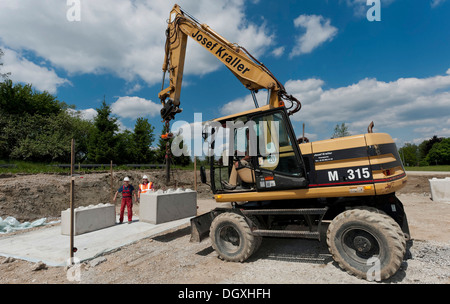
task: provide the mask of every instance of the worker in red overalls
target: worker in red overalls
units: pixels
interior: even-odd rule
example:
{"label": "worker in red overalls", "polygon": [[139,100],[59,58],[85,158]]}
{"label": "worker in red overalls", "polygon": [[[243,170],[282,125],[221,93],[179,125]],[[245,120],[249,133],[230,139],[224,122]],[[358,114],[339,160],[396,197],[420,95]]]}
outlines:
{"label": "worker in red overalls", "polygon": [[124,177],[124,183],[117,191],[114,197],[114,201],[115,203],[118,193],[122,193],[122,199],[120,213],[119,221],[120,225],[123,221],[124,213],[125,206],[127,206],[128,220],[129,225],[132,221],[132,197],[134,193],[135,202],[136,201],[137,201],[136,193],[134,191],[134,187],[128,182],[130,181],[128,177]]}
{"label": "worker in red overalls", "polygon": [[153,182],[149,182],[148,179],[148,178],[145,174],[143,177],[143,182],[139,185],[138,194],[138,198],[140,201],[140,197],[141,193],[146,193],[152,191],[154,191]]}

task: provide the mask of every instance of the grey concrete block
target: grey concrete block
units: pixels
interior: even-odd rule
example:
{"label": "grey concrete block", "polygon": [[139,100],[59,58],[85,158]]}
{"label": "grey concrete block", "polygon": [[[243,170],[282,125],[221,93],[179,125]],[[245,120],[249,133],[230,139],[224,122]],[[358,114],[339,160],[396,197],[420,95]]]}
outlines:
{"label": "grey concrete block", "polygon": [[443,179],[432,178],[434,179],[429,180],[431,192],[431,197],[433,201],[440,202],[450,202],[450,178],[447,177]]}
{"label": "grey concrete block", "polygon": [[[91,205],[88,207],[81,207],[74,209],[74,235],[79,235],[85,233],[94,231],[116,225],[116,220],[115,209],[114,205],[110,204],[100,204],[95,206]],[[70,209],[67,209],[61,212],[61,233],[64,235],[70,235]]]}
{"label": "grey concrete block", "polygon": [[158,224],[172,221],[189,217],[196,216],[197,210],[197,192],[189,189],[185,190],[180,189],[174,190],[169,188],[167,191],[157,190],[159,191],[142,194],[140,198],[139,215],[140,221],[147,222],[153,224]]}

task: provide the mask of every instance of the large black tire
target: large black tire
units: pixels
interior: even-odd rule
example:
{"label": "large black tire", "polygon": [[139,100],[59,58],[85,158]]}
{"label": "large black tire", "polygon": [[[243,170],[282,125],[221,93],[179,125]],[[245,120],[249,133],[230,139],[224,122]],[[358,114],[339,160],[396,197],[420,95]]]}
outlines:
{"label": "large black tire", "polygon": [[226,212],[217,216],[213,221],[210,228],[210,237],[212,242],[212,246],[222,260],[236,262],[243,262],[251,256],[259,246],[261,242],[260,237],[255,237],[252,233],[250,228],[244,216],[230,212]]}
{"label": "large black tire", "polygon": [[327,243],[334,260],[338,263],[341,268],[361,279],[374,280],[378,281],[387,279],[396,273],[400,267],[406,252],[406,241],[403,233],[399,225],[389,216],[382,211],[375,208],[367,207],[360,207],[343,212],[334,218],[329,227],[327,233]]}
{"label": "large black tire", "polygon": [[[252,254],[258,251],[262,243],[263,237],[259,236],[254,236],[255,243]],[[253,223],[254,227],[255,227],[258,229],[262,228],[262,226],[260,222],[257,217],[250,215],[246,217]]]}

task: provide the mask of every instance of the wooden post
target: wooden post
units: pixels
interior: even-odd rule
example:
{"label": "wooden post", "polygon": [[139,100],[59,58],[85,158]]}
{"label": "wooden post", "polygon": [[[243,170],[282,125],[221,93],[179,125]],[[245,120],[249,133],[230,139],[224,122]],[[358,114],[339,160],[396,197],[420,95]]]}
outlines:
{"label": "wooden post", "polygon": [[[114,191],[114,186],[113,169],[113,162],[111,159],[110,166],[110,173],[111,177],[110,182],[111,198],[111,202],[113,202],[115,192]],[[115,202],[114,203],[114,207],[116,207]]]}
{"label": "wooden post", "polygon": [[71,170],[70,197],[70,254],[71,262],[73,261],[74,253],[74,172],[75,152],[74,154],[75,146],[75,141],[76,140],[72,139],[71,144]]}
{"label": "wooden post", "polygon": [[115,195],[114,188],[114,172],[112,168],[112,162],[111,160],[111,165],[110,169],[111,175],[111,203],[114,204],[114,214],[116,214],[116,202],[114,200],[114,193]]}
{"label": "wooden post", "polygon": [[194,155],[194,188],[196,192],[197,190],[197,171],[196,162],[196,158]]}
{"label": "wooden post", "polygon": [[170,181],[170,163],[171,159],[170,158],[169,141],[167,141],[166,146],[166,153],[165,157],[166,163],[166,185],[168,188]]}

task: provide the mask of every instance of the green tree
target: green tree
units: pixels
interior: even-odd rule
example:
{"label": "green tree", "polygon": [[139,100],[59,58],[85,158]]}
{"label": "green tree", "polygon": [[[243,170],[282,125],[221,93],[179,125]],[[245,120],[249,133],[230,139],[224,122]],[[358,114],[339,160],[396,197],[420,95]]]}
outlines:
{"label": "green tree", "polygon": [[349,136],[351,135],[349,131],[348,132],[348,128],[345,124],[345,123],[340,124],[342,125],[337,124],[334,129],[334,132],[331,138],[333,139],[336,138]]}
{"label": "green tree", "polygon": [[134,151],[135,151],[134,135],[130,130],[125,130],[117,136],[117,140],[114,153],[115,157],[114,162],[122,164],[131,163],[135,163],[135,155]]}
{"label": "green tree", "polygon": [[[177,165],[184,166],[188,166],[192,161],[190,157],[188,147],[185,143],[182,135],[179,135],[174,138],[171,141],[172,159],[174,164]],[[175,149],[179,151],[174,151]]]}
{"label": "green tree", "polygon": [[73,111],[69,114],[71,118],[71,123],[69,131],[70,137],[75,139],[75,154],[76,152],[75,161],[78,162],[84,162],[87,158],[88,154],[88,150],[90,135],[94,128],[94,125],[92,121],[88,120],[82,118],[79,112],[73,113]]}
{"label": "green tree", "polygon": [[151,145],[154,140],[154,128],[148,121],[148,119],[139,117],[136,121],[134,129],[133,138],[134,148],[133,153],[134,163],[151,163],[154,159],[154,154],[151,149]]}
{"label": "green tree", "polygon": [[3,114],[7,113],[10,114],[24,115],[26,114],[33,115],[37,114],[45,116],[55,115],[67,109],[69,107],[64,102],[60,102],[56,97],[45,91],[41,92],[36,91],[33,89],[31,84],[24,85],[18,84],[13,84],[12,80],[7,79],[6,81],[0,84],[0,112]]}
{"label": "green tree", "polygon": [[443,139],[444,138],[440,138],[435,135],[431,138],[431,139],[423,141],[419,146],[419,161],[426,161],[426,158],[429,152],[432,148],[435,143],[440,143]]}
{"label": "green tree", "polygon": [[[162,138],[161,136],[159,138],[157,147],[155,151],[155,158],[156,162],[161,164],[165,162],[166,148],[167,140]],[[165,134],[169,132],[170,130],[170,128],[166,127],[166,125],[165,124],[162,130],[161,135]]]}
{"label": "green tree", "polygon": [[[67,162],[70,158],[70,142],[73,137],[76,142],[76,160],[81,161],[86,152],[86,138],[89,133],[90,126],[88,122],[84,121],[79,118],[71,116],[68,112],[65,111],[53,116],[45,117],[40,115],[28,116],[22,126],[23,130],[36,130],[32,132],[28,131],[27,136],[21,137],[11,151],[10,158],[15,159],[44,162],[49,162],[53,161],[62,162]],[[38,128],[35,126],[41,126]]]}
{"label": "green tree", "polygon": [[399,153],[403,161],[405,166],[413,166],[417,165],[419,161],[418,156],[419,155],[418,151],[418,146],[414,144],[408,143],[406,143],[403,147],[399,149]]}
{"label": "green tree", "polygon": [[116,159],[116,146],[118,139],[116,133],[119,129],[117,118],[111,115],[111,109],[104,99],[100,107],[96,109],[97,111],[97,115],[94,119],[94,126],[91,131],[89,136],[88,151],[87,159],[91,162],[107,164],[112,160],[121,163],[121,159]]}
{"label": "green tree", "polygon": [[439,142],[434,143],[432,147],[429,151],[425,159],[431,165],[449,165],[450,163],[450,138],[444,138]]}
{"label": "green tree", "polygon": [[[0,159],[39,161],[44,162],[59,161],[66,162],[70,154],[70,140],[73,136],[78,142],[82,143],[87,136],[90,124],[77,117],[70,115],[66,104],[47,92],[34,91],[31,85],[13,84],[10,79],[0,84]],[[86,146],[81,144],[78,150],[81,156],[87,152]]]}

